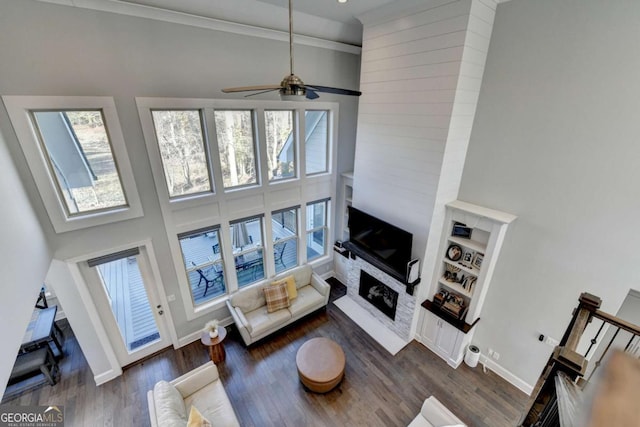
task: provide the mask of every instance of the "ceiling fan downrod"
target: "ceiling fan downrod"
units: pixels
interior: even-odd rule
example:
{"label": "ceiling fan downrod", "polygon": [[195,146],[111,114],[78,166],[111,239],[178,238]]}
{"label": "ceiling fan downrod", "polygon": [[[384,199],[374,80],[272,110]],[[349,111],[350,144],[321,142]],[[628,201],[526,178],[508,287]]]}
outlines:
{"label": "ceiling fan downrod", "polygon": [[290,61],[290,74],[294,76],[293,43],[293,19],[292,4],[292,0],[289,0],[289,39]]}

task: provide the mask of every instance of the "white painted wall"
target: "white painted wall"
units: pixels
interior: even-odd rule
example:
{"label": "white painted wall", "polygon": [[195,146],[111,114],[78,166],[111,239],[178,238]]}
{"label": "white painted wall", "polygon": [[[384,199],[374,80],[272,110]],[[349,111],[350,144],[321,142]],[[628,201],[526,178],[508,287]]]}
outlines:
{"label": "white painted wall", "polygon": [[[6,137],[13,161],[56,259],[64,260],[149,239],[153,241],[166,294],[176,294],[177,301],[170,303],[178,337],[187,336],[201,327],[202,320],[187,321],[177,286],[177,273],[173,264],[135,102],[136,96],[226,98],[238,99],[238,95],[224,95],[220,91],[223,87],[280,82],[288,68],[288,45],[283,42],[215,31],[189,26],[29,0],[7,0],[0,3],[0,27],[7,36],[0,45],[0,95],[101,95],[114,97],[145,216],[137,219],[60,234],[54,233],[8,119],[0,120],[0,130]],[[359,56],[310,46],[296,47],[296,72],[307,81],[329,86],[359,88]],[[340,102],[338,171],[350,170],[353,166],[343,162],[353,157],[357,98],[323,94],[320,100]],[[45,268],[39,276],[37,265],[30,270],[36,277],[29,285],[37,289],[44,278]],[[29,250],[30,264],[39,259],[39,249]],[[225,310],[210,316],[224,318],[228,315]],[[20,220],[30,224],[31,212]],[[3,105],[0,109],[0,118],[7,116]],[[11,245],[12,257],[21,253]],[[5,309],[5,300],[0,299],[0,312]]]}
{"label": "white painted wall", "polygon": [[38,219],[33,212],[30,202],[11,159],[2,128],[10,122],[4,111],[0,111],[0,170],[2,174],[0,181],[0,197],[2,204],[0,211],[0,275],[2,282],[0,289],[0,322],[2,326],[0,333],[0,395],[3,395],[6,386],[41,287],[51,260],[51,254]]}
{"label": "white painted wall", "polygon": [[638,288],[640,256],[636,246],[640,234],[633,225],[640,212],[639,182],[640,88],[640,51],[636,48],[640,35],[640,3],[630,0],[605,3],[597,0],[536,1],[513,0],[498,6],[478,107],[460,190],[460,199],[519,215],[507,235],[474,340],[485,354],[490,346],[501,355],[498,364],[527,383],[534,384],[552,349],[537,341],[537,331],[561,339],[581,291],[586,291],[602,297],[604,311],[616,313],[630,288]]}
{"label": "white painted wall", "polygon": [[[74,334],[93,373],[100,375],[95,378],[97,383],[101,383],[101,378],[111,379],[121,373],[115,354],[106,340],[106,332],[99,322],[86,321],[90,319],[99,320],[96,307],[87,288],[76,282],[81,279],[73,265],[54,259],[51,263],[45,282],[54,288],[61,305],[68,307],[65,311],[68,320],[73,327]],[[94,324],[98,322],[98,327]]]}

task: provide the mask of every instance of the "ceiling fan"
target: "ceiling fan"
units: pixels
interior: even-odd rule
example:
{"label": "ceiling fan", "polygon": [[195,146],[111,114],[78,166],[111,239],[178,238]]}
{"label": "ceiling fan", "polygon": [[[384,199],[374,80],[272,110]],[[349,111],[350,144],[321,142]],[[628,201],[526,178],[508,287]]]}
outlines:
{"label": "ceiling fan", "polygon": [[225,93],[248,92],[257,92],[245,96],[253,96],[278,90],[282,99],[285,100],[316,99],[319,97],[318,92],[330,93],[343,95],[360,96],[362,92],[312,84],[306,84],[297,76],[293,73],[293,29],[292,0],[289,0],[289,45],[290,67],[290,74],[284,77],[279,85],[264,85],[226,88],[221,91]]}

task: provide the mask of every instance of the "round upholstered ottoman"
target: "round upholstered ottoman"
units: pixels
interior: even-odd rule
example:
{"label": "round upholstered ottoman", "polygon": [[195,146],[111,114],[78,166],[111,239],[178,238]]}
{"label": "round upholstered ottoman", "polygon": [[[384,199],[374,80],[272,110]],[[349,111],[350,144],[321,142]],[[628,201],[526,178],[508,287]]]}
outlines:
{"label": "round upholstered ottoman", "polygon": [[296,363],[300,381],[310,390],[319,393],[324,393],[328,392],[338,385],[344,376],[345,362],[345,356],[341,347],[335,342],[329,339],[320,337],[310,339],[301,346],[296,355]]}

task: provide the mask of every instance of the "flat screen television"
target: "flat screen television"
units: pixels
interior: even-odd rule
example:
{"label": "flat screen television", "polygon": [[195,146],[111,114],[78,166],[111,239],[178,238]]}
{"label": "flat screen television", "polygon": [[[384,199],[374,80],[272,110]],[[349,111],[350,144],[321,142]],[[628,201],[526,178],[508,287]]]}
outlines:
{"label": "flat screen television", "polygon": [[353,207],[349,207],[349,218],[348,222],[350,239],[349,237],[349,242],[395,271],[399,276],[404,278],[406,273],[407,264],[411,259],[412,243],[413,235],[408,232]]}

